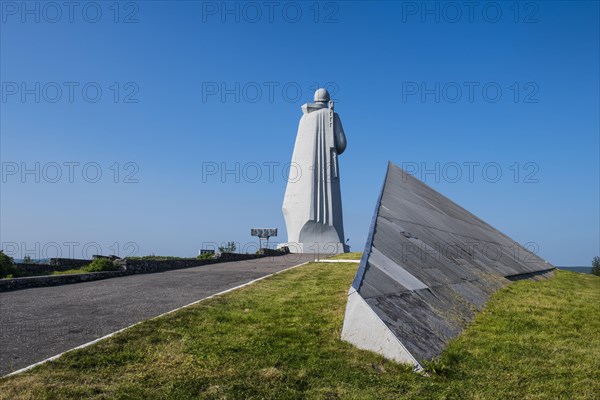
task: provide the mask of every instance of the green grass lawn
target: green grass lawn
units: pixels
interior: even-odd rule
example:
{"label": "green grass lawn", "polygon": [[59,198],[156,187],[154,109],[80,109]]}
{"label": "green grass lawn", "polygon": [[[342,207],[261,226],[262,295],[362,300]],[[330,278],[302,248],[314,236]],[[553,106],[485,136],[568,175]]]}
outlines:
{"label": "green grass lawn", "polygon": [[257,399],[272,398],[295,399],[579,399],[598,399],[600,389],[600,278],[557,270],[555,278],[540,282],[520,281],[497,293],[464,333],[451,344],[439,361],[429,365],[430,377],[412,373],[410,368],[392,363],[374,354],[358,350],[339,340],[348,289],[358,264],[313,263],[274,276],[252,285],[155,320],[145,322],[98,344],[73,352],[21,375],[0,380],[0,399],[72,399],[93,398],[100,399]]}
{"label": "green grass lawn", "polygon": [[71,269],[69,270],[58,271],[54,271],[49,275],[62,275],[77,274],[90,273],[84,269]]}
{"label": "green grass lawn", "polygon": [[334,256],[328,257],[327,259],[350,260],[360,260],[362,256],[362,252],[351,252],[347,253],[344,253],[338,254]]}

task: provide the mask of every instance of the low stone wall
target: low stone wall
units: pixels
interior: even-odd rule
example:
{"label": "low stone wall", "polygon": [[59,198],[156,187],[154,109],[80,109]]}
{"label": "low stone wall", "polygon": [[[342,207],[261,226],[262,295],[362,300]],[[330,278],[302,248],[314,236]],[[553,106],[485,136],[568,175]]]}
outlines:
{"label": "low stone wall", "polygon": [[55,275],[9,279],[0,279],[0,292],[7,291],[25,289],[39,287],[52,286],[93,281],[127,275],[124,271],[108,271],[106,272],[98,272],[81,274]]}
{"label": "low stone wall", "polygon": [[51,259],[50,263],[15,263],[16,268],[24,271],[28,274],[38,275],[49,274],[55,271],[63,271],[73,269],[80,269],[91,263],[91,260],[75,259]]}
{"label": "low stone wall", "polygon": [[[118,271],[97,272],[81,274],[53,275],[7,279],[0,279],[0,292],[6,291],[48,286],[52,286],[83,282],[135,274],[156,272],[195,267],[211,264],[248,260],[280,256],[285,255],[280,253],[267,255],[223,253],[219,258],[209,259],[166,259],[162,260],[152,259],[121,259],[114,261],[119,267]],[[26,264],[31,265],[51,267],[48,273],[59,268],[63,270],[74,268],[67,268],[65,264],[58,266],[58,267],[46,264]],[[83,261],[92,262],[89,260],[78,260]]]}
{"label": "low stone wall", "polygon": [[48,274],[55,270],[55,268],[49,264],[31,263],[18,263],[14,264],[15,268],[19,270],[23,271],[28,274]]}
{"label": "low stone wall", "polygon": [[167,259],[163,260],[155,259],[121,259],[114,262],[128,273],[146,273],[194,267],[218,263],[256,259],[276,256],[272,254],[268,255],[245,254],[229,253],[222,253],[219,258],[207,259]]}
{"label": "low stone wall", "polygon": [[205,260],[195,259],[168,259],[164,260],[150,259],[121,259],[114,262],[127,273],[130,274],[144,273],[157,272],[169,270],[195,267],[210,264],[218,263],[220,259],[209,259]]}
{"label": "low stone wall", "polygon": [[82,259],[58,258],[50,258],[50,265],[54,267],[54,270],[61,270],[78,269],[82,268],[86,266],[92,262],[92,260]]}
{"label": "low stone wall", "polygon": [[248,254],[226,253],[222,253],[219,258],[220,262],[237,261],[256,259],[267,257],[270,257],[284,255],[279,253],[275,254],[274,253],[268,254]]}
{"label": "low stone wall", "polygon": [[259,250],[259,254],[261,254],[265,256],[278,256],[288,254],[290,254],[289,248],[285,245],[283,248],[275,250],[276,249],[262,248]]}

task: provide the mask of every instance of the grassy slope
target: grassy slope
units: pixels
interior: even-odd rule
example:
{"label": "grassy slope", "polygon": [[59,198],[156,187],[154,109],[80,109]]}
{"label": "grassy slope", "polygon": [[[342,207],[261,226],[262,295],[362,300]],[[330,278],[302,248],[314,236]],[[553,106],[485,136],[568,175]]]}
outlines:
{"label": "grassy slope", "polygon": [[58,271],[54,271],[49,275],[60,275],[79,274],[84,274],[89,272],[84,269],[69,269],[71,270]]}
{"label": "grassy slope", "polygon": [[339,340],[347,291],[358,265],[322,263],[304,266],[156,320],[146,322],[99,344],[69,354],[24,374],[0,381],[0,398],[202,398],[257,399],[265,398],[382,399],[394,398],[521,399],[593,399],[600,391],[600,278],[560,271],[554,279],[542,282],[519,282],[496,294],[467,331],[450,345],[441,360],[431,365],[437,371],[428,378],[413,373],[376,355],[358,350]]}
{"label": "grassy slope", "polygon": [[360,260],[362,256],[362,252],[350,252],[348,253],[342,253],[334,256],[328,257],[328,259],[349,260]]}

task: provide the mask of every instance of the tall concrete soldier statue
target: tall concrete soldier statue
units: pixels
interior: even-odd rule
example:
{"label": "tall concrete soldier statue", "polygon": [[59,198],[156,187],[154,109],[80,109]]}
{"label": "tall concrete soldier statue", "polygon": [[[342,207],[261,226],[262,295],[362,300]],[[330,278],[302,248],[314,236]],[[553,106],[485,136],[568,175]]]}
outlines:
{"label": "tall concrete soldier statue", "polygon": [[299,124],[286,191],[282,208],[287,228],[288,238],[287,245],[291,252],[304,253],[324,253],[335,254],[348,251],[344,241],[344,236],[338,155],[342,154],[346,147],[346,139],[339,116],[334,111],[333,103],[326,89],[320,88],[314,93],[314,102],[302,106],[303,115]]}

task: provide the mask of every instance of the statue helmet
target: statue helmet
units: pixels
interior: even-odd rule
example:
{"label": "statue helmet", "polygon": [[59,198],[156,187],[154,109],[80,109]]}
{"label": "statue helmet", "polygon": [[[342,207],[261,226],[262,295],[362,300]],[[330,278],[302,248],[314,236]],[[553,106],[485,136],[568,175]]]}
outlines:
{"label": "statue helmet", "polygon": [[317,89],[314,95],[314,102],[327,102],[330,100],[330,96],[327,90],[323,88],[318,88],[320,89]]}

